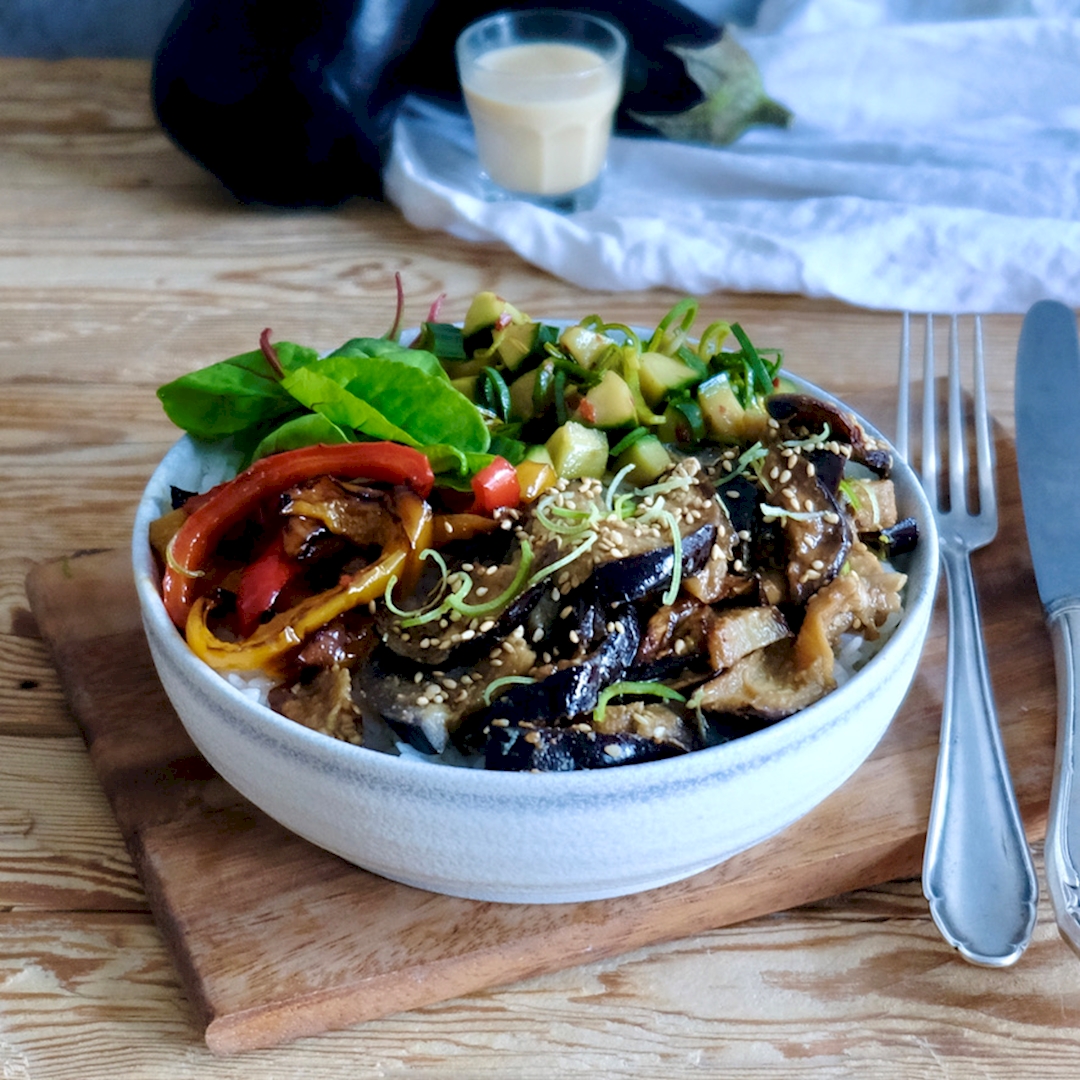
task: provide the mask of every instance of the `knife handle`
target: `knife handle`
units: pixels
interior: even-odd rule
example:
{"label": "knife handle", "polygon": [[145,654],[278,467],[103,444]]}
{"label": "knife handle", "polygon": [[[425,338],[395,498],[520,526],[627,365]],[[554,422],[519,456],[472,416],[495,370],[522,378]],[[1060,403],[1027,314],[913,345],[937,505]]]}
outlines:
{"label": "knife handle", "polygon": [[1058,722],[1055,761],[1045,852],[1047,884],[1058,927],[1063,937],[1076,951],[1080,951],[1080,801],[1077,797],[1076,785],[1080,770],[1080,739],[1078,733],[1080,714],[1076,677],[1080,667],[1080,601],[1073,600],[1049,607],[1048,618],[1054,650],[1058,689]]}
{"label": "knife handle", "polygon": [[1036,924],[1038,883],[1003,748],[981,631],[976,590],[967,553],[944,544],[941,551],[949,597],[947,669],[938,761],[923,866],[923,890],[941,935],[970,963],[999,968],[1014,963],[1027,947]]}

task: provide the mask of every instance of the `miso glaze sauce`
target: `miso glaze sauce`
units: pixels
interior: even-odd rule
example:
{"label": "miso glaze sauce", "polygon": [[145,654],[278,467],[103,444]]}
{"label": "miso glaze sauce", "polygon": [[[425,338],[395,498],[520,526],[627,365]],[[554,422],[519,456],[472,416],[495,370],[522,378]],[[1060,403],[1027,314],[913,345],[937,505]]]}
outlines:
{"label": "miso glaze sauce", "polygon": [[475,129],[480,160],[494,182],[512,191],[541,195],[556,195],[576,190],[597,178],[606,156],[614,112],[621,93],[621,69],[587,47],[550,42],[514,45],[489,51],[478,58],[474,66],[462,75],[464,95]]}

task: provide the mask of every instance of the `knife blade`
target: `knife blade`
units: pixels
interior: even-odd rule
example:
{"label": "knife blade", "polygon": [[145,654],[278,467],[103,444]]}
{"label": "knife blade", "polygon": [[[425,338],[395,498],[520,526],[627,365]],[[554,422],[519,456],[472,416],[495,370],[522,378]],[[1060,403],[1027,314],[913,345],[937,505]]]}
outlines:
{"label": "knife blade", "polygon": [[1058,693],[1058,727],[1045,856],[1048,889],[1059,930],[1067,942],[1080,954],[1080,743],[1080,705],[1077,682],[1080,660],[1080,468],[1072,449],[1080,446],[1080,342],[1075,311],[1056,301],[1038,301],[1025,316],[1018,345],[1015,386],[1016,442],[1022,503],[1037,586],[1053,641]]}

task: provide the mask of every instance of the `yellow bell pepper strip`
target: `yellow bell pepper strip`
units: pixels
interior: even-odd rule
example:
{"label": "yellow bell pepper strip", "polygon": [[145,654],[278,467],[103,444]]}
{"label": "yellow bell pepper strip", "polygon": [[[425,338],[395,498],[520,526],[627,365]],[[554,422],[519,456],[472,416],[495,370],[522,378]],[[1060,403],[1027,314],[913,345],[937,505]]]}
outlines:
{"label": "yellow bell pepper strip", "polygon": [[529,460],[524,460],[516,468],[521,495],[521,501],[525,503],[534,502],[545,491],[557,484],[558,477],[553,467],[545,462]]}
{"label": "yellow bell pepper strip", "polygon": [[323,474],[345,479],[360,479],[405,485],[425,499],[435,483],[429,459],[416,449],[389,442],[376,442],[310,446],[264,457],[231,480],[198,497],[193,510],[170,542],[162,582],[162,594],[167,612],[176,626],[185,628],[193,603],[204,590],[205,568],[220,540],[231,528],[252,514],[260,505],[298,483]]}

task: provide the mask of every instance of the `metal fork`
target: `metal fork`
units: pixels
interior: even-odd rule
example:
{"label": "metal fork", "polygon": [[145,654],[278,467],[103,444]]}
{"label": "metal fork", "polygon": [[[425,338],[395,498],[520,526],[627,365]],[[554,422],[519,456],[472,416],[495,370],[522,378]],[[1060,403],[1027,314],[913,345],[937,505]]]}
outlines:
{"label": "metal fork", "polygon": [[[948,635],[946,680],[939,750],[923,866],[923,890],[941,935],[971,963],[998,968],[1016,962],[1030,941],[1036,919],[1038,885],[1002,743],[988,668],[969,553],[992,542],[998,528],[994,473],[995,463],[987,409],[981,321],[974,318],[974,388],[971,416],[975,434],[978,511],[969,507],[966,412],[963,399],[958,318],[951,315],[949,333],[947,499],[940,497],[933,316],[925,316],[921,464],[922,484],[935,514],[948,593]],[[903,315],[897,421],[897,450],[908,458],[910,355],[910,317]]]}

